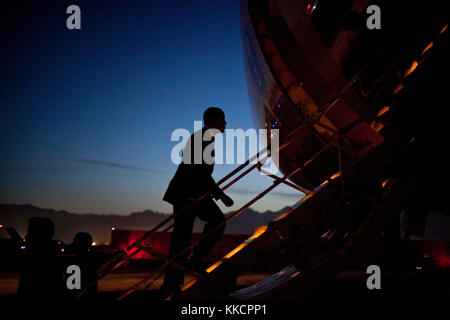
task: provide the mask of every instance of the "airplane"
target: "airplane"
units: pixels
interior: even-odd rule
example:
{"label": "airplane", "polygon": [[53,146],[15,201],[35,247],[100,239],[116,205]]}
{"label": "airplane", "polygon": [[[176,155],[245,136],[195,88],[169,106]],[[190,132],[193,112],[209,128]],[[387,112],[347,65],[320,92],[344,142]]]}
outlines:
{"label": "airplane", "polygon": [[[313,297],[333,297],[331,287],[337,280],[352,277],[342,271],[353,268],[365,271],[367,267],[380,266],[392,283],[402,283],[401,273],[406,270],[421,278],[428,269],[440,280],[441,270],[436,271],[428,259],[410,255],[411,236],[423,236],[428,215],[433,212],[449,215],[449,202],[444,185],[449,176],[448,162],[443,155],[449,136],[443,109],[446,105],[446,77],[448,50],[448,27],[443,4],[434,3],[432,7],[415,6],[406,1],[332,0],[241,0],[241,30],[249,94],[254,114],[261,129],[277,129],[280,141],[278,166],[284,177],[274,177],[274,186],[267,189],[230,217],[234,219],[253,203],[269,192],[277,185],[289,181],[304,190],[305,196],[268,225],[259,227],[254,234],[207,269],[205,275],[198,275],[183,286],[181,292],[168,298],[172,300],[226,300],[293,299]],[[157,255],[149,246],[156,231],[171,220],[168,219],[146,233],[100,269],[99,276],[118,267],[141,249]],[[255,271],[271,274],[267,278],[243,288],[236,288],[237,277]],[[376,5],[381,11],[380,29],[368,28],[368,5]],[[153,281],[152,277],[172,261],[166,263],[117,298],[122,299]],[[405,293],[394,285],[385,293],[392,299]],[[369,295],[367,288],[350,291],[349,296]],[[216,184],[221,184],[245,166],[240,166]],[[338,289],[334,297],[344,295]],[[431,286],[440,284],[431,280]],[[433,287],[437,295],[442,292]],[[444,263],[450,260],[447,253]],[[272,133],[268,130],[269,142]]]}
{"label": "airplane", "polygon": [[[448,32],[444,9],[436,7],[429,10],[403,2],[374,1],[242,0],[241,5],[242,35],[249,93],[254,113],[261,128],[279,130],[280,140],[279,169],[288,179],[306,190],[304,198],[268,225],[261,228],[242,245],[209,268],[206,279],[190,281],[174,299],[289,299],[326,296],[326,289],[344,268],[354,267],[362,269],[376,262],[387,268],[395,283],[397,271],[409,263],[414,271],[421,271],[430,261],[408,256],[411,236],[423,236],[428,214],[433,211],[449,216],[448,197],[442,183],[449,178],[448,161],[441,155],[449,137],[442,109],[445,105],[445,75],[448,53]],[[237,290],[233,289],[239,275],[258,269],[274,274],[251,286]],[[366,8],[375,2],[381,10],[381,30],[368,29]],[[402,294],[390,292],[392,298]]]}

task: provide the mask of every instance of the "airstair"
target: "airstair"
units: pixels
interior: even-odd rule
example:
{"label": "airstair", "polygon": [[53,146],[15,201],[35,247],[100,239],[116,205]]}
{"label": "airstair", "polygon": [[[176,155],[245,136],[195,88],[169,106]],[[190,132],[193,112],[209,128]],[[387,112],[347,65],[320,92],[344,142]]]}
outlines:
{"label": "airstair", "polygon": [[[165,262],[119,296],[118,300],[124,299],[138,290],[144,290],[163,274],[166,267],[171,264],[195,277],[184,285],[181,293],[167,298],[172,300],[257,299],[288,299],[306,297],[310,291],[318,288],[331,279],[351,261],[356,260],[367,245],[379,236],[387,222],[401,210],[401,202],[408,190],[389,169],[396,146],[386,140],[381,144],[368,146],[359,152],[357,159],[347,166],[342,165],[342,144],[347,138],[346,133],[359,124],[359,119],[348,126],[335,130],[333,135],[327,138],[322,148],[300,166],[281,177],[266,173],[261,166],[270,158],[271,142],[259,152],[218,182],[200,197],[147,232],[127,248],[121,251],[99,268],[96,274],[97,280],[121,266],[143,249]],[[282,183],[304,192],[305,196],[294,206],[289,208],[266,226],[261,226],[244,242],[208,268],[204,275],[175,262],[177,257],[193,249],[197,243],[190,246],[171,259],[151,247],[160,231],[168,231],[173,227],[172,220],[178,215],[182,214],[212,192],[218,186],[224,191],[256,168],[273,180],[273,184],[256,196],[227,218],[226,223],[237,218],[256,202]],[[309,166],[323,153],[330,149],[337,151],[338,171],[313,190],[307,190],[289,182],[290,178]],[[312,127],[321,122],[322,117],[338,103],[347,90],[358,83],[359,72],[347,84],[336,97],[310,114],[288,134],[280,138],[279,152],[291,144],[295,136],[305,127]],[[399,88],[392,93],[392,108],[405,108],[397,98],[400,90],[407,87],[412,72],[426,61],[429,53],[427,48],[415,61],[414,68],[398,73]],[[262,268],[273,275],[246,288],[236,288],[236,281],[239,276]],[[79,294],[78,299],[87,291],[88,285]],[[413,138],[407,144],[413,144]]]}

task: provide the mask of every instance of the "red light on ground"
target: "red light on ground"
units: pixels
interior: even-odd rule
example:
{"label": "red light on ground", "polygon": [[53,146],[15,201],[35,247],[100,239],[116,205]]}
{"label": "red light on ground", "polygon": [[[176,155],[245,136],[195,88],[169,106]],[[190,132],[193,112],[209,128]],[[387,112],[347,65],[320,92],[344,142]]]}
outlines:
{"label": "red light on ground", "polygon": [[450,268],[450,253],[448,249],[448,244],[444,241],[421,241],[417,240],[412,242],[413,247],[417,250],[418,253],[429,256],[434,262],[438,266],[444,268]]}
{"label": "red light on ground", "polygon": [[441,258],[439,260],[439,265],[442,267],[448,267],[446,268],[450,267],[450,257],[446,256],[441,256]]}

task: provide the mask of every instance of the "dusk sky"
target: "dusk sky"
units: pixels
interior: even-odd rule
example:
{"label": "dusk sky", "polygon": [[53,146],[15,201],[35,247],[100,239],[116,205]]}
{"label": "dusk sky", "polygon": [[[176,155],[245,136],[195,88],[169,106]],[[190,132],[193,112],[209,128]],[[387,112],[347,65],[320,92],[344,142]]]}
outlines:
{"label": "dusk sky", "polygon": [[[133,1],[38,1],[15,2],[14,8],[2,9],[2,45],[1,74],[0,203],[28,204],[79,213],[126,214],[147,209],[169,213],[173,208],[161,199],[176,169],[171,160],[171,150],[177,143],[170,140],[172,131],[181,127],[193,132],[194,120],[201,120],[203,112],[208,106],[218,106],[226,112],[227,128],[258,128],[249,104],[240,31],[240,9],[238,0],[206,1],[175,1],[171,0]],[[221,207],[226,212],[235,210],[272,183],[270,178],[255,173],[226,191],[236,201],[232,208]],[[258,211],[278,210],[299,200],[303,194],[287,186],[279,186],[274,192],[252,207]],[[81,9],[81,30],[68,30],[66,26],[66,7],[76,3]],[[213,176],[218,181],[237,165],[216,164]]]}

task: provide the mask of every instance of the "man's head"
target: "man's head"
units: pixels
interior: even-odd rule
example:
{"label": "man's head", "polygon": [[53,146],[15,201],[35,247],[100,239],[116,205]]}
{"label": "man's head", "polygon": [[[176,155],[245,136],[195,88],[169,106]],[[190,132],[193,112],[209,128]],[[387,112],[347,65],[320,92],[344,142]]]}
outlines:
{"label": "man's head", "polygon": [[93,242],[93,238],[92,237],[89,233],[83,232],[78,232],[75,236],[72,244],[76,253],[84,253],[88,252]]}
{"label": "man's head", "polygon": [[26,237],[27,240],[32,249],[38,249],[47,248],[50,244],[55,231],[55,227],[53,223],[49,218],[41,217],[33,217],[28,220],[28,229]]}
{"label": "man's head", "polygon": [[225,119],[225,115],[222,109],[215,107],[208,107],[210,108],[206,109],[203,115],[203,120],[206,128],[211,129],[217,129],[221,132],[223,133],[225,129],[226,122]]}

